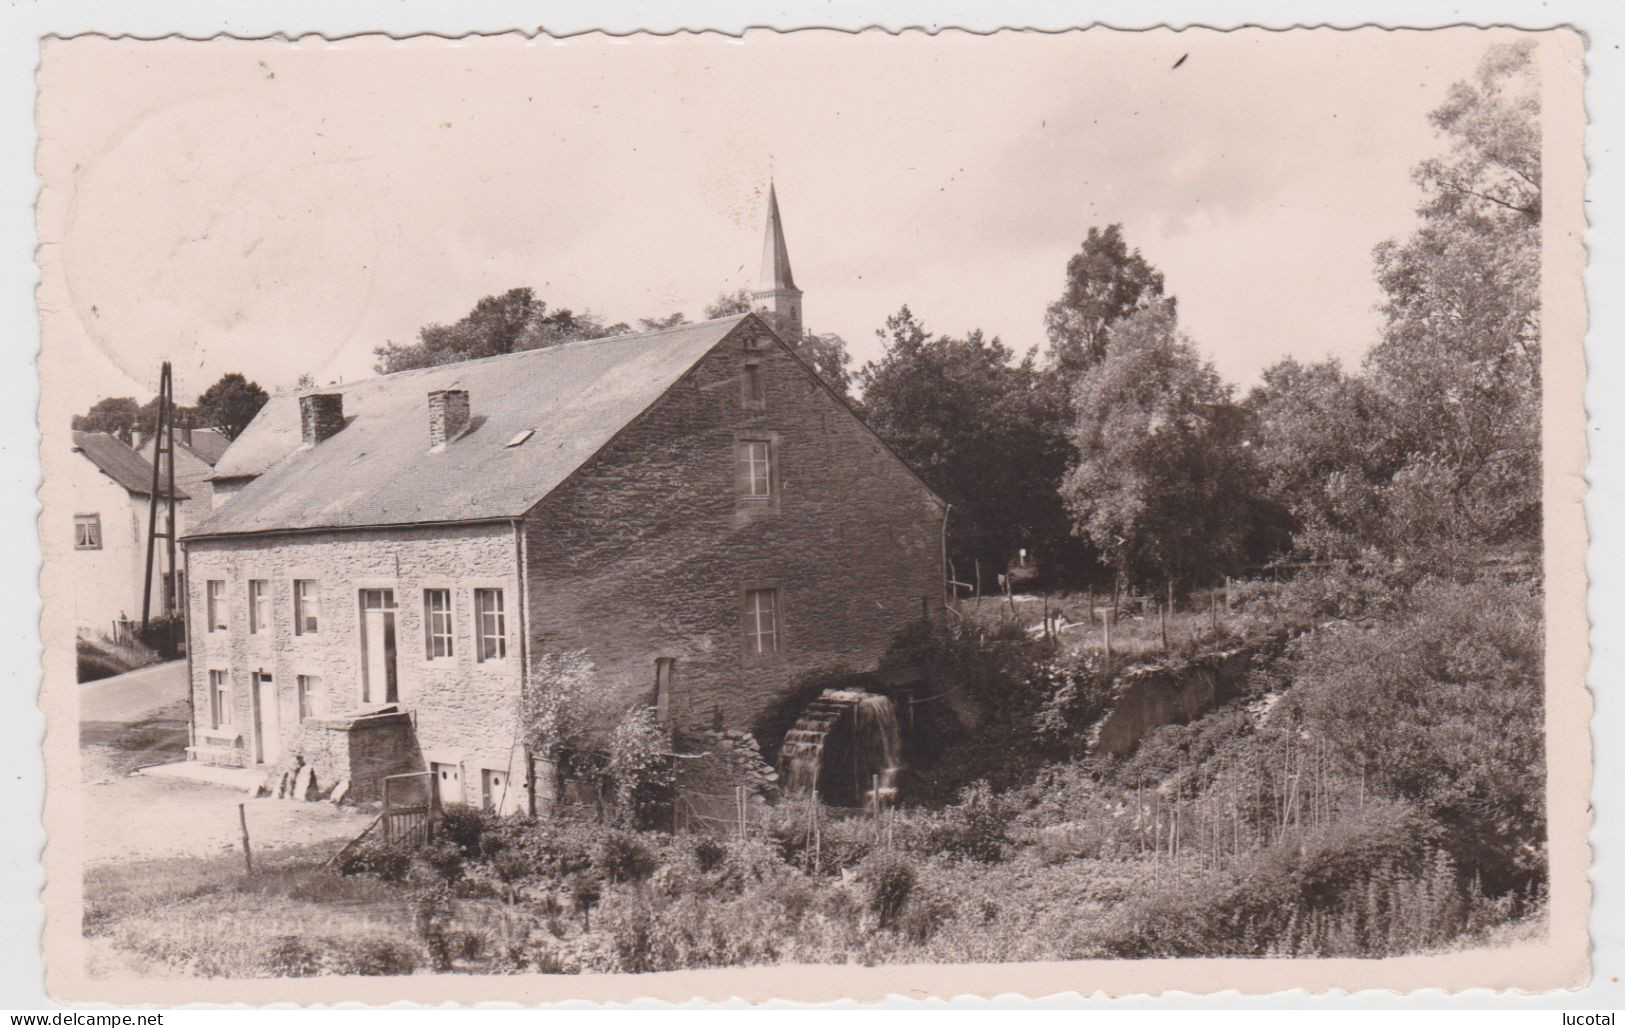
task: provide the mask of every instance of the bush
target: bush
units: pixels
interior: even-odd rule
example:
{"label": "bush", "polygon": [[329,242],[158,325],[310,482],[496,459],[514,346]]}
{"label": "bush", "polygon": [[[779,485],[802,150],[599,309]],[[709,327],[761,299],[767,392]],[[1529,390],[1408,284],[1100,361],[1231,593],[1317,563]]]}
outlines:
{"label": "bush", "polygon": [[859,879],[863,886],[866,906],[878,919],[880,926],[884,928],[892,927],[896,924],[915,885],[916,873],[913,864],[904,856],[894,853],[883,853],[869,860],[860,870]]}
{"label": "bush", "polygon": [[662,823],[669,824],[670,803],[675,777],[668,734],[657,718],[653,708],[639,707],[627,711],[616,725],[610,740],[607,773],[614,786],[618,811],[627,824],[634,828],[645,828]]}
{"label": "bush", "polygon": [[481,840],[486,826],[486,815],[475,808],[460,804],[449,804],[442,810],[435,829],[440,838],[457,846],[465,856],[474,856],[480,853]]}
{"label": "bush", "polygon": [[634,833],[616,830],[611,830],[604,835],[592,849],[592,865],[609,881],[614,883],[646,880],[658,865],[654,855],[647,845]]}
{"label": "bush", "polygon": [[368,837],[351,848],[338,863],[338,869],[341,875],[369,875],[387,882],[400,882],[406,878],[413,864],[413,852],[408,848],[390,843],[378,837]]}
{"label": "bush", "polygon": [[[1371,802],[1363,809],[1319,830],[1289,837],[1277,846],[1252,853],[1230,869],[1127,900],[1113,909],[1098,938],[1103,955],[1133,959],[1194,956],[1268,956],[1299,951],[1308,923],[1346,910],[1374,887],[1379,893],[1408,874],[1402,869],[1426,866],[1431,827],[1413,809],[1401,804]],[[1345,953],[1339,946],[1337,955],[1373,955],[1352,945]]]}
{"label": "bush", "polygon": [[1478,874],[1491,895],[1524,889],[1545,877],[1544,636],[1539,592],[1528,586],[1486,581],[1465,584],[1428,580],[1414,588],[1400,617],[1375,632],[1349,627],[1322,628],[1300,638],[1292,663],[1306,726],[1333,744],[1345,766],[1368,769],[1372,788],[1413,802],[1449,832],[1440,842],[1465,874]]}
{"label": "bush", "polygon": [[297,936],[285,935],[278,937],[272,941],[264,961],[264,970],[266,974],[277,977],[311,977],[322,972],[320,955],[308,942]]}
{"label": "bush", "polygon": [[337,950],[337,973],[366,976],[384,976],[407,975],[414,973],[422,963],[421,955],[416,948],[387,937],[367,937],[347,942]]}
{"label": "bush", "polygon": [[1002,860],[1004,847],[1009,841],[1009,830],[1016,813],[1011,803],[993,791],[986,781],[978,781],[962,790],[959,802],[943,810],[925,822],[923,836],[916,836],[915,846],[931,852],[990,863]]}
{"label": "bush", "polygon": [[423,847],[417,854],[417,859],[440,879],[448,883],[454,882],[463,877],[464,871],[465,853],[457,844],[448,839],[440,838]]}
{"label": "bush", "polygon": [[728,856],[728,851],[725,846],[710,836],[700,835],[694,840],[692,850],[696,865],[702,873],[711,873],[721,868]]}

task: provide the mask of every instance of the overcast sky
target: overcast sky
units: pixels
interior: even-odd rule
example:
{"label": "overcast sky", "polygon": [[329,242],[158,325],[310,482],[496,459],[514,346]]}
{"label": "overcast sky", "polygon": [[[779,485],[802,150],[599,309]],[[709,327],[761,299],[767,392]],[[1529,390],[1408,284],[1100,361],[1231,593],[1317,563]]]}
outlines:
{"label": "overcast sky", "polygon": [[1042,342],[1044,307],[1060,293],[1065,263],[1091,226],[1117,222],[1178,294],[1183,325],[1228,379],[1244,385],[1281,356],[1359,358],[1376,335],[1371,247],[1413,226],[1412,165],[1441,148],[1425,117],[1496,36],[1462,29],[1427,32],[1231,32],[864,36],[817,33],[662,39],[149,43],[89,39],[48,44],[41,70],[42,304],[48,350],[76,370],[57,395],[71,412],[106,394],[151,395],[162,356],[176,359],[178,393],[186,401],[224,372],[238,369],[273,390],[308,372],[320,381],[369,375],[376,345],[411,339],[424,322],[456,320],[482,295],[528,284],[550,303],[618,320],[700,310],[720,292],[751,283],[758,267],[765,183],[774,174],[808,327],[844,335],[860,363],[880,352],[874,331],[905,302],[934,331],[959,334],[978,326],[1020,350]]}

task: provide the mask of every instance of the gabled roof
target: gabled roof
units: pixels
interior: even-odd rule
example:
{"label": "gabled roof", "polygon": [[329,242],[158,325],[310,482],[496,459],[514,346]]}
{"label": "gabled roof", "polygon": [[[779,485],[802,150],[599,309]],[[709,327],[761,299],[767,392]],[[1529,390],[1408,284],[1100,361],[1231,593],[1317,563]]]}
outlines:
{"label": "gabled roof", "polygon": [[[258,476],[190,532],[188,538],[290,531],[510,519],[524,515],[657,400],[712,349],[744,323],[769,331],[755,316],[747,314],[653,332],[580,342],[449,365],[403,372],[314,391],[343,393],[345,426],[315,446],[303,446],[297,394],[274,395],[214,468],[213,480]],[[468,390],[473,416],[469,428],[438,452],[429,452],[427,393],[447,389]]]}
{"label": "gabled roof", "polygon": [[201,460],[212,466],[218,463],[232,442],[222,433],[214,429],[193,429],[190,433],[190,442],[186,442],[178,432],[176,437],[177,445],[183,445]]}
{"label": "gabled roof", "polygon": [[[187,442],[187,432],[183,429],[177,429],[174,438],[176,447],[185,450],[212,467],[219,461],[232,442],[216,429],[191,429],[189,435],[190,443]],[[155,437],[149,435],[137,449],[138,453],[150,460],[150,454],[155,446]]]}
{"label": "gabled roof", "polygon": [[[103,473],[134,495],[151,496],[153,468],[151,463],[118,438],[108,433],[73,431],[72,436],[74,450],[83,454]],[[174,495],[178,499],[188,499],[187,495],[177,488]]]}

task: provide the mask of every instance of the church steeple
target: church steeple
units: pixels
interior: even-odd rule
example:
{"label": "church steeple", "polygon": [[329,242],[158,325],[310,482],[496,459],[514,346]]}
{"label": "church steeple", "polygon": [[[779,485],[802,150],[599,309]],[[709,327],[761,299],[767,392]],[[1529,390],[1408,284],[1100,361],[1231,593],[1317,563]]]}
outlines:
{"label": "church steeple", "polygon": [[751,295],[756,312],[769,322],[784,340],[792,345],[799,345],[802,335],[802,291],[794,284],[775,188],[770,181],[761,273],[757,288]]}

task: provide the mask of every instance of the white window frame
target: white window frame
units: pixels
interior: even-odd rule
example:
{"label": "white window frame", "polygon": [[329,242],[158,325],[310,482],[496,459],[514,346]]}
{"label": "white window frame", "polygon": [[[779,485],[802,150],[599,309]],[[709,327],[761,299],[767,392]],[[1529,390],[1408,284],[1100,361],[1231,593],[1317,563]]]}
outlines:
{"label": "white window frame", "polygon": [[298,716],[301,723],[310,718],[322,717],[323,712],[319,709],[322,705],[321,683],[323,679],[318,675],[299,673],[295,677]]}
{"label": "white window frame", "polygon": [[746,470],[740,480],[746,484],[740,498],[752,502],[770,502],[773,494],[773,442],[767,438],[755,439],[739,439],[736,445],[736,462]]}
{"label": "white window frame", "polygon": [[[103,548],[102,528],[99,513],[74,514],[75,550],[99,550]],[[90,529],[88,536],[82,540],[81,529]]]}
{"label": "white window frame", "polygon": [[[507,627],[504,591],[502,587],[477,587],[473,590],[474,602],[474,630],[476,663],[493,663],[505,660],[507,653]],[[486,597],[495,597],[495,610],[488,610],[483,602]]]}
{"label": "white window frame", "polygon": [[[298,636],[319,634],[321,622],[321,589],[320,580],[313,578],[298,578],[293,580],[292,590],[293,598],[294,634]],[[314,627],[306,627],[307,614],[313,615],[315,622]],[[309,596],[301,586],[309,586]]]}
{"label": "white window frame", "polygon": [[267,632],[270,626],[270,582],[265,579],[250,579],[247,584],[248,604],[249,634],[255,635]]}
{"label": "white window frame", "polygon": [[211,633],[229,630],[228,614],[225,609],[225,579],[208,579],[205,588],[207,631]]}
{"label": "white window frame", "polygon": [[745,638],[745,652],[748,657],[759,658],[771,657],[779,653],[782,632],[778,588],[770,586],[746,588],[744,596]]}
{"label": "white window frame", "polygon": [[231,693],[229,672],[217,669],[208,669],[210,724],[212,730],[219,731],[232,725]]}
{"label": "white window frame", "polygon": [[[450,587],[424,587],[423,592],[423,612],[425,659],[431,661],[454,660],[456,655],[455,633],[456,629],[454,592]],[[444,609],[436,609],[432,606],[431,597],[444,597]],[[443,626],[437,629],[437,619],[443,619]],[[436,652],[442,643],[444,652]]]}

